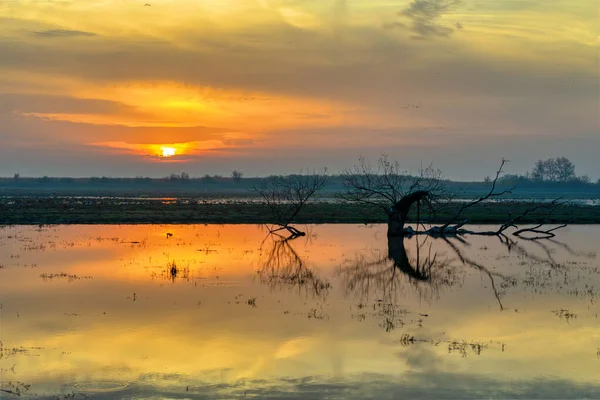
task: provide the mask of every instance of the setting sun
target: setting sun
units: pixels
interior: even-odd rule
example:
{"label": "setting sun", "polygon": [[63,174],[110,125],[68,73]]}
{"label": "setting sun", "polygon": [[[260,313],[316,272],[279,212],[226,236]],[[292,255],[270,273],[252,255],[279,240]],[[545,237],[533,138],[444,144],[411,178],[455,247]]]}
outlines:
{"label": "setting sun", "polygon": [[600,322],[597,305],[600,293],[600,207],[600,78],[598,0],[0,0],[0,329],[0,398],[76,399],[175,398],[403,398],[593,398],[600,390]]}
{"label": "setting sun", "polygon": [[162,155],[162,157],[171,157],[175,155],[176,153],[176,149],[172,147],[161,147]]}

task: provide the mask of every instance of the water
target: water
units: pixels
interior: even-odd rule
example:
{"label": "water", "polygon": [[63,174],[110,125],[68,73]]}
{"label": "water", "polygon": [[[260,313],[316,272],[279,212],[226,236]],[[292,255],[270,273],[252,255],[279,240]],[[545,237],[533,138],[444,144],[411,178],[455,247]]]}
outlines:
{"label": "water", "polygon": [[142,398],[211,399],[262,398],[350,399],[421,398],[600,398],[600,325],[599,314],[600,270],[596,252],[600,237],[600,226],[572,226],[558,232],[557,242],[503,242],[495,237],[469,237],[467,242],[415,238],[388,242],[384,226],[322,225],[307,227],[309,236],[287,242],[269,235],[261,226],[178,226],[141,225],[135,226],[88,226],[8,227],[0,230],[1,382],[0,398],[64,398],[123,399]]}

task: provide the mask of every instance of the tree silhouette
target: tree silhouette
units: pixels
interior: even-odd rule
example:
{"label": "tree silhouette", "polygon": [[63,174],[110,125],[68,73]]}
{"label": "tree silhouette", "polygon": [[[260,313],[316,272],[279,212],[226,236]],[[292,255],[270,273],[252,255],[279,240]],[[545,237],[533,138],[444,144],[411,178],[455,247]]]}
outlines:
{"label": "tree silhouette", "polygon": [[306,234],[291,225],[302,210],[324,186],[327,180],[326,169],[312,173],[302,173],[293,175],[281,176],[272,176],[263,181],[261,186],[253,188],[260,195],[269,209],[273,222],[278,227],[272,227],[269,232],[274,233],[283,230],[287,230],[292,237],[303,236]]}

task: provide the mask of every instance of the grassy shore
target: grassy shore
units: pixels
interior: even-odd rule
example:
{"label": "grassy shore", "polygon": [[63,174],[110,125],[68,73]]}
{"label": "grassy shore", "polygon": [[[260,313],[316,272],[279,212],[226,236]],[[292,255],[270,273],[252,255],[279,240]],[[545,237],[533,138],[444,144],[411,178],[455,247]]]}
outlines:
{"label": "grassy shore", "polygon": [[[213,224],[258,224],[274,222],[266,206],[261,204],[232,203],[228,204],[203,204],[191,199],[180,199],[172,201],[106,198],[100,199],[56,198],[38,197],[0,198],[0,225],[77,224]],[[349,204],[323,203],[314,203],[306,206],[296,219],[296,223],[377,223],[386,222],[386,217],[382,210]],[[532,205],[522,202],[495,203],[474,207],[467,212],[462,219],[467,219],[474,223],[500,223],[508,221],[510,215],[518,215]],[[552,215],[551,223],[589,224],[600,224],[600,206],[586,206],[565,204],[558,207]],[[540,210],[529,215],[520,223],[536,223],[546,221],[548,211]],[[445,212],[438,214],[435,222],[444,222],[457,211],[451,208]],[[416,215],[412,215],[410,219],[415,220]]]}

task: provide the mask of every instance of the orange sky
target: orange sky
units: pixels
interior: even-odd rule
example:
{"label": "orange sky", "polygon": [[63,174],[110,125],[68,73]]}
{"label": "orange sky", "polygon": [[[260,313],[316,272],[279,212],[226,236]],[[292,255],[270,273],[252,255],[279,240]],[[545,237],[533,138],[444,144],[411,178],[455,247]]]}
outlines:
{"label": "orange sky", "polygon": [[[403,160],[407,169],[433,161],[450,176],[458,178],[482,178],[469,166],[477,163],[487,176],[502,156],[511,159],[515,173],[530,168],[536,159],[564,155],[574,160],[579,172],[595,176],[599,166],[593,148],[599,144],[598,98],[597,7],[593,0],[520,1],[508,0],[497,3],[470,1],[431,0],[428,8],[423,1],[344,0],[291,2],[282,0],[157,0],[145,7],[146,1],[52,1],[19,0],[0,3],[0,174],[45,175],[71,175],[75,163],[79,175],[162,176],[185,170],[194,176],[210,173],[228,174],[234,168],[245,170],[247,176],[267,174],[273,169],[290,172],[309,166],[328,166],[332,171],[351,165],[359,156],[374,157],[384,152]],[[175,157],[159,157],[162,147],[175,148]]]}

